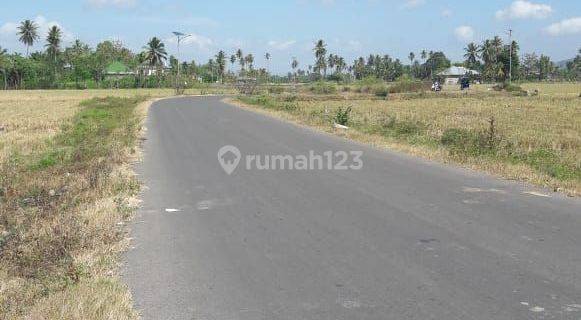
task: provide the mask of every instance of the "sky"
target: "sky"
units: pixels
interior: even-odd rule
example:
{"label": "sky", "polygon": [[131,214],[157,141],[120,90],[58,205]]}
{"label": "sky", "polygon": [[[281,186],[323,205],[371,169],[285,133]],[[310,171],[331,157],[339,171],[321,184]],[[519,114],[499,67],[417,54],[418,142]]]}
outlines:
{"label": "sky", "polygon": [[507,30],[512,28],[514,37],[521,45],[521,53],[532,52],[547,54],[555,61],[572,58],[581,47],[581,0],[465,0],[255,0],[251,1],[145,0],[21,0],[17,1],[2,1],[0,13],[0,46],[11,51],[25,52],[25,47],[17,41],[16,29],[19,22],[26,19],[36,20],[43,38],[34,48],[41,51],[47,28],[56,24],[64,30],[65,45],[77,38],[93,46],[104,40],[118,40],[137,52],[155,35],[164,41],[169,54],[177,55],[177,45],[171,31],[179,31],[193,35],[181,44],[181,59],[205,62],[220,50],[225,50],[228,56],[240,48],[246,53],[254,53],[257,67],[266,67],[265,52],[271,53],[270,71],[283,74],[289,70],[292,57],[296,57],[303,69],[314,63],[313,47],[316,40],[321,39],[328,43],[328,52],[341,55],[350,62],[360,56],[367,56],[371,53],[388,54],[407,63],[409,52],[414,51],[417,57],[422,49],[445,52],[452,61],[462,61],[465,45],[473,40],[478,43],[497,34],[507,40]]}

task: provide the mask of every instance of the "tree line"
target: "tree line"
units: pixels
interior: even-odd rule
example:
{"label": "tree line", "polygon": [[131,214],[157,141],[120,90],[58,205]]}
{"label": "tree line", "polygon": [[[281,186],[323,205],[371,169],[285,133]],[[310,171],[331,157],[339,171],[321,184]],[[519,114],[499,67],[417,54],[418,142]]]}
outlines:
{"label": "tree line", "polygon": [[[63,48],[63,32],[58,26],[50,27],[44,39],[44,51],[30,52],[31,47],[40,41],[39,27],[34,21],[26,20],[19,25],[17,32],[18,39],[26,47],[26,56],[16,53],[10,54],[0,47],[0,72],[4,89],[63,88],[151,87],[170,87],[174,85],[178,70],[186,82],[232,82],[241,77],[259,78],[268,81],[315,81],[319,80],[350,81],[372,77],[386,81],[395,81],[403,76],[418,79],[433,79],[439,72],[453,65],[479,71],[484,81],[527,80],[545,80],[550,79],[581,80],[581,49],[576,57],[560,68],[546,55],[533,53],[519,54],[520,47],[516,41],[506,44],[497,36],[480,44],[470,43],[465,47],[464,61],[452,63],[442,51],[423,50],[418,53],[410,52],[408,56],[409,64],[387,54],[371,54],[366,57],[360,57],[349,63],[338,54],[329,53],[324,39],[317,41],[313,47],[314,61],[303,68],[297,58],[292,58],[289,71],[286,77],[272,76],[270,70],[271,53],[266,52],[263,57],[267,68],[256,68],[256,56],[238,49],[230,55],[221,50],[205,63],[198,64],[194,61],[178,62],[177,58],[168,54],[162,39],[152,37],[139,53],[134,53],[118,41],[103,41],[92,48],[78,39],[69,46]],[[106,69],[113,63],[120,63],[132,72],[120,77],[118,73],[112,78]]]}

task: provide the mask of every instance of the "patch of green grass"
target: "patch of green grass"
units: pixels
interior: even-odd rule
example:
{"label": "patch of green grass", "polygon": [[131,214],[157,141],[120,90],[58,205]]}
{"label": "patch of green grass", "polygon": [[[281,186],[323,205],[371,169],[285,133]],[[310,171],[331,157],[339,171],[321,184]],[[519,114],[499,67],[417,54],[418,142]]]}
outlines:
{"label": "patch of green grass", "polygon": [[[141,122],[134,108],[146,98],[95,98],[82,103],[81,108],[69,124],[63,126],[61,133],[51,138],[43,150],[24,156],[14,155],[18,160],[0,164],[0,281],[11,279],[24,285],[3,292],[0,296],[0,315],[22,316],[40,300],[76,285],[82,280],[93,277],[92,265],[75,258],[92,250],[102,250],[110,255],[115,251],[110,248],[121,240],[123,235],[116,223],[128,216],[126,206],[121,202],[107,206],[107,199],[114,197],[121,199],[135,193],[138,188],[135,181],[118,173],[113,174],[114,170],[127,161],[127,152],[135,145]],[[97,271],[108,268],[95,266]],[[98,261],[102,254],[95,254]],[[100,202],[99,206],[93,207],[96,202]]]}

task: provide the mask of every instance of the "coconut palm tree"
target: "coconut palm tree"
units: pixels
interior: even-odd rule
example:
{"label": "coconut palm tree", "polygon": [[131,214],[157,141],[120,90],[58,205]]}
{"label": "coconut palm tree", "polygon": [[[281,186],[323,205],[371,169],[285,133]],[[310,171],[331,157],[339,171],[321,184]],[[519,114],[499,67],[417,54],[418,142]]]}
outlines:
{"label": "coconut palm tree", "polygon": [[216,60],[218,71],[220,78],[220,80],[223,84],[226,65],[226,55],[224,51],[220,50],[216,56]]}
{"label": "coconut palm tree", "polygon": [[240,49],[238,49],[236,53],[236,56],[238,60],[241,67],[241,73],[244,73],[245,69],[245,61],[243,51]]}
{"label": "coconut palm tree", "polygon": [[244,59],[246,64],[249,66],[249,70],[252,71],[253,69],[254,60],[254,56],[252,54],[248,54]]}
{"label": "coconut palm tree", "polygon": [[24,20],[18,28],[18,32],[17,34],[19,37],[19,41],[26,45],[26,51],[27,57],[29,54],[29,48],[34,45],[34,42],[39,39],[38,32],[37,34],[38,27],[36,23],[30,20]]}
{"label": "coconut palm tree", "polygon": [[464,56],[466,60],[466,66],[470,69],[474,69],[477,64],[478,58],[479,60],[479,55],[480,49],[478,45],[473,42],[470,42],[464,50],[467,52],[464,55]]}
{"label": "coconut palm tree", "polygon": [[424,62],[424,64],[428,56],[427,51],[425,49],[421,51],[420,56],[421,58]]}
{"label": "coconut palm tree", "polygon": [[315,66],[315,72],[318,72],[320,76],[326,77],[326,68],[327,70],[326,55],[327,51],[326,49],[326,45],[323,40],[318,40],[315,46],[314,51],[316,59]]}
{"label": "coconut palm tree", "polygon": [[415,54],[414,52],[410,52],[408,56],[408,58],[410,61],[410,65],[412,65],[415,58]]}
{"label": "coconut palm tree", "polygon": [[159,39],[157,37],[153,37],[144,48],[145,52],[145,61],[149,66],[157,69],[158,87],[160,84],[160,74],[159,70],[163,63],[167,58],[167,54],[164,43]]}
{"label": "coconut palm tree", "polygon": [[267,77],[270,73],[270,63],[271,55],[268,51],[267,53],[266,51],[265,56],[267,67],[266,71],[267,75]]}
{"label": "coconut palm tree", "polygon": [[292,60],[291,64],[291,68],[292,68],[295,80],[296,83],[296,77],[297,79],[296,73],[296,69],[299,65],[299,63],[296,57],[293,57]]}
{"label": "coconut palm tree", "polygon": [[237,59],[236,55],[234,54],[230,56],[230,61],[232,69],[234,68],[234,64],[236,63]]}
{"label": "coconut palm tree", "polygon": [[47,42],[45,46],[47,49],[47,53],[53,57],[55,64],[56,62],[57,56],[60,50],[60,48],[62,33],[60,29],[55,25],[50,28],[46,40]]}
{"label": "coconut palm tree", "polygon": [[150,66],[155,67],[160,67],[167,58],[167,53],[165,49],[165,44],[161,40],[154,36],[147,44],[144,48],[145,52],[145,60]]}

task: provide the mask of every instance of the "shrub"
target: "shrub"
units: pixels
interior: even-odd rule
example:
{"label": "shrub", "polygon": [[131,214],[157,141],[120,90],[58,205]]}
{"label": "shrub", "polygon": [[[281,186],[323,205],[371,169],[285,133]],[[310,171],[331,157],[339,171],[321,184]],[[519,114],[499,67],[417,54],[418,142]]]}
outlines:
{"label": "shrub", "polygon": [[396,93],[417,92],[422,92],[430,89],[430,84],[425,82],[413,80],[402,80],[396,82],[389,87],[388,90],[389,93]]}
{"label": "shrub", "polygon": [[476,156],[490,151],[488,140],[489,140],[488,135],[458,128],[452,128],[446,130],[441,137],[440,141],[444,146],[448,147],[453,154],[459,154]]}
{"label": "shrub", "polygon": [[310,86],[310,91],[316,94],[329,94],[336,93],[337,89],[335,85],[333,84],[321,81],[319,81]]}
{"label": "shrub", "polygon": [[387,135],[398,137],[405,137],[414,136],[418,135],[422,133],[424,129],[424,125],[416,121],[409,121],[407,120],[399,121],[394,117],[387,117],[381,124],[381,130],[382,134]]}
{"label": "shrub", "polygon": [[281,86],[272,86],[268,87],[268,92],[272,94],[282,94],[285,90],[285,88]]}
{"label": "shrub", "polygon": [[375,88],[374,89],[374,94],[379,97],[388,97],[389,93],[389,91],[387,87],[385,86],[379,86]]}
{"label": "shrub", "polygon": [[498,84],[493,87],[493,90],[498,91],[504,91],[512,93],[512,95],[517,96],[527,96],[529,95],[527,91],[522,89],[520,86],[505,82]]}
{"label": "shrub", "polygon": [[351,110],[352,112],[352,107],[350,106],[344,109],[340,106],[337,111],[334,119],[335,123],[346,126],[349,124],[350,116]]}

